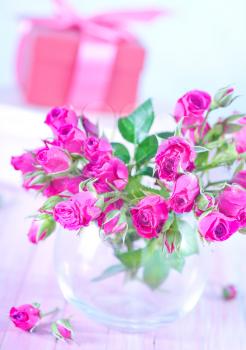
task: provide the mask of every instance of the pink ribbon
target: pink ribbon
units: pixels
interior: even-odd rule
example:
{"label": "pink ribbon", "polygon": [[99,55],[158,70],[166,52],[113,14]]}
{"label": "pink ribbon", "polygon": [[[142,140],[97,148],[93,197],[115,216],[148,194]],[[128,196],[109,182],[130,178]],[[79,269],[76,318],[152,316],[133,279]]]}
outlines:
{"label": "pink ribbon", "polygon": [[[171,13],[165,9],[151,9],[124,11],[109,12],[89,17],[84,17],[80,15],[70,6],[66,0],[53,0],[55,7],[55,15],[51,18],[25,18],[30,25],[46,27],[57,30],[78,29],[81,33],[81,39],[74,68],[69,90],[67,94],[67,102],[75,105],[79,103],[79,96],[81,96],[81,91],[87,92],[87,80],[84,76],[88,76],[88,66],[93,73],[92,66],[96,67],[100,67],[100,73],[97,77],[97,86],[93,91],[93,97],[89,91],[87,97],[88,103],[97,100],[103,100],[107,91],[107,87],[110,83],[114,62],[117,52],[117,47],[116,43],[120,41],[135,41],[135,37],[127,31],[126,27],[131,22],[146,22],[154,20],[157,16],[166,16]],[[17,76],[21,76],[19,67]],[[100,54],[97,53],[100,47]]]}
{"label": "pink ribbon", "polygon": [[70,6],[66,0],[53,0],[55,7],[55,16],[51,18],[26,18],[31,24],[43,26],[59,30],[63,30],[69,28],[77,28],[95,37],[101,38],[113,42],[119,40],[128,40],[133,39],[133,36],[125,29],[129,22],[146,22],[151,21],[160,16],[166,16],[170,14],[170,11],[166,9],[151,9],[123,11],[108,12],[90,17],[84,17],[80,15]]}

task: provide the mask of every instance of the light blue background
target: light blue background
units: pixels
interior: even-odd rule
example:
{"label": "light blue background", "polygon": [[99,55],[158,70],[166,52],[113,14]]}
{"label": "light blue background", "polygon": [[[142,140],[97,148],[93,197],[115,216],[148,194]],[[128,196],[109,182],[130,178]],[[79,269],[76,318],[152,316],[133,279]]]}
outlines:
{"label": "light blue background", "polygon": [[[170,109],[176,98],[186,90],[194,88],[204,89],[213,92],[219,87],[229,84],[235,84],[240,94],[245,95],[238,103],[239,108],[246,110],[245,102],[246,94],[246,0],[240,0],[168,0],[92,0],[88,1],[75,0],[71,1],[81,14],[87,14],[114,9],[142,8],[146,6],[167,6],[175,12],[170,19],[163,18],[150,25],[135,25],[134,29],[149,50],[149,58],[143,78],[141,88],[141,100],[149,96],[154,97],[157,103],[165,109]],[[50,0],[37,1],[33,0],[0,0],[0,87],[14,86],[14,55],[17,39],[17,18],[22,15],[48,15],[52,13],[52,5]]]}

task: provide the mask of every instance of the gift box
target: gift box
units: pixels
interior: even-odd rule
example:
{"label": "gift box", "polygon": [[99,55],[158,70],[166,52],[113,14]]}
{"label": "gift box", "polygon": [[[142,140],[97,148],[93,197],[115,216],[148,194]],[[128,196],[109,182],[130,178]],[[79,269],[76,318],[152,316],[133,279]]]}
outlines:
{"label": "gift box", "polygon": [[21,37],[17,54],[17,79],[26,102],[33,104],[48,106],[61,105],[71,105],[81,110],[111,111],[113,113],[121,114],[134,108],[136,102],[139,82],[145,59],[145,49],[132,34],[127,31],[122,24],[132,20],[143,21],[150,20],[163,13],[163,11],[147,11],[104,14],[84,19],[71,12],[52,18],[30,18],[25,20],[26,27]]}

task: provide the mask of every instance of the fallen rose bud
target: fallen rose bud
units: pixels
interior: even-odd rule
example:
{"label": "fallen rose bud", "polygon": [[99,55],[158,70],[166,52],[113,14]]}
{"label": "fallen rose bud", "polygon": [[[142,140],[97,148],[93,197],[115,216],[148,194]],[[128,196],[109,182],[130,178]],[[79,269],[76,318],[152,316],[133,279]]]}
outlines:
{"label": "fallen rose bud", "polygon": [[11,320],[17,328],[19,328],[24,331],[30,331],[37,325],[41,318],[41,314],[40,310],[38,306],[36,306],[37,304],[32,305],[30,304],[25,304],[18,307],[12,307],[10,310],[9,316]]}
{"label": "fallen rose bud", "polygon": [[223,298],[226,300],[232,300],[236,298],[237,296],[237,290],[235,286],[231,284],[229,285],[228,285],[224,287],[222,292],[223,294]]}
{"label": "fallen rose bud", "polygon": [[56,339],[68,341],[66,340],[72,340],[73,334],[73,329],[71,323],[69,319],[61,319],[54,322],[51,325],[51,330]]}

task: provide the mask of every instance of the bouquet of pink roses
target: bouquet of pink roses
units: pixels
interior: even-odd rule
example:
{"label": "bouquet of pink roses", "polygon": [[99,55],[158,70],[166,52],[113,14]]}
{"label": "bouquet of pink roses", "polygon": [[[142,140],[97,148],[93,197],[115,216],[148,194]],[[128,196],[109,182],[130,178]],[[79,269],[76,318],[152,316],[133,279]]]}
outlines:
{"label": "bouquet of pink roses", "polygon": [[[177,125],[175,132],[149,133],[155,117],[151,100],[145,102],[130,115],[118,120],[118,130],[126,143],[110,142],[99,132],[98,127],[83,116],[77,116],[73,110],[65,108],[54,108],[48,113],[45,122],[53,131],[54,138],[45,140],[42,147],[12,158],[13,167],[22,172],[24,181],[23,186],[27,189],[33,189],[48,197],[34,219],[28,235],[31,242],[36,243],[47,238],[54,231],[57,223],[67,230],[71,230],[83,235],[83,228],[96,221],[102,239],[111,245],[121,267],[114,272],[125,270],[132,276],[143,267],[143,281],[152,288],[158,287],[167,277],[170,269],[182,270],[187,256],[198,253],[198,237],[209,242],[225,240],[237,232],[245,232],[246,224],[246,170],[244,170],[246,155],[246,134],[245,117],[241,114],[230,114],[214,123],[210,124],[210,113],[217,109],[229,106],[235,98],[233,88],[223,88],[216,93],[213,99],[206,92],[195,90],[187,93],[179,99],[175,107],[174,115]],[[232,167],[234,171],[232,178],[213,181],[209,170],[221,167]],[[190,227],[185,219],[188,213],[197,219],[197,229]],[[134,150],[131,155],[127,147],[127,143],[132,144]]]}

